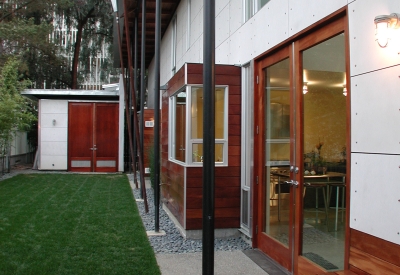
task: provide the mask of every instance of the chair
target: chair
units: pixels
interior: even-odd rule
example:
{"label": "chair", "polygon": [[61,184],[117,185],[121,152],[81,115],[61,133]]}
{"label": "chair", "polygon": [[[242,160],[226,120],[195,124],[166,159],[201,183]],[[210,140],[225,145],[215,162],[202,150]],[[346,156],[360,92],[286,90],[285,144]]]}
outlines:
{"label": "chair", "polygon": [[306,191],[306,190],[310,188],[315,189],[316,197],[316,207],[315,207],[318,211],[319,206],[318,199],[318,190],[322,189],[324,202],[325,210],[325,219],[327,226],[328,224],[328,206],[326,193],[325,189],[327,186],[327,182],[305,182],[304,185],[304,195]]}
{"label": "chair", "polygon": [[[331,182],[333,181],[329,182],[328,181],[329,191],[328,204],[330,207],[330,203],[332,191],[333,186],[334,187],[336,187],[336,195],[335,214],[335,231],[337,231],[338,218],[339,204],[339,200],[340,190],[342,190],[342,194],[341,209],[345,209],[345,205],[344,203],[346,186],[345,182],[341,181],[337,181]],[[343,223],[343,213],[341,218],[342,220]]]}

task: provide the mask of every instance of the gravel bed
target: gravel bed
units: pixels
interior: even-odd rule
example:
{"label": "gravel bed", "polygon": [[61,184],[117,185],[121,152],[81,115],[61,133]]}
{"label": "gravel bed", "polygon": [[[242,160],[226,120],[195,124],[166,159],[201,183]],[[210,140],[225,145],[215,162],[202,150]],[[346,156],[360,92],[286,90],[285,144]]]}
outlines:
{"label": "gravel bed", "polygon": [[[180,254],[185,253],[202,252],[202,240],[185,239],[180,233],[165,211],[163,210],[161,204],[160,206],[159,215],[160,213],[159,229],[165,231],[166,235],[162,236],[152,236],[148,238],[156,254],[157,253],[176,253]],[[246,250],[252,249],[250,245],[244,241],[241,237],[230,237],[232,238],[215,239],[215,243],[214,245],[215,251],[223,251]],[[146,215],[144,208],[144,202],[137,202],[138,208],[144,225],[147,231],[154,231],[154,202],[153,189],[146,188],[149,212]],[[134,189],[133,192],[136,199],[140,199],[140,189]]]}

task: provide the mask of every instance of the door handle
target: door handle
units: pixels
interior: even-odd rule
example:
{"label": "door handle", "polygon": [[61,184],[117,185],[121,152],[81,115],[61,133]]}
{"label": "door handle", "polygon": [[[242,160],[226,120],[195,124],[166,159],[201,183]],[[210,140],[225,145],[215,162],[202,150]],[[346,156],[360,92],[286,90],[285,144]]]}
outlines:
{"label": "door handle", "polygon": [[298,181],[292,180],[288,180],[290,181],[285,181],[285,183],[290,185],[291,186],[298,187],[299,183]]}
{"label": "door handle", "polygon": [[97,150],[96,146],[95,144],[93,148],[90,148],[90,150],[95,151],[93,150]]}

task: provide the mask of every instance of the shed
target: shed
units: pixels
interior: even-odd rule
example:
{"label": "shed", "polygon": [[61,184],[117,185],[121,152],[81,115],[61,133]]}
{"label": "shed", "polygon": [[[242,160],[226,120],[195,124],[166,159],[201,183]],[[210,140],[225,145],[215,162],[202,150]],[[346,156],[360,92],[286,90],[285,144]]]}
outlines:
{"label": "shed", "polygon": [[123,102],[124,98],[123,92],[118,89],[118,84],[108,86],[107,90],[70,90],[34,89],[26,90],[21,94],[38,102],[38,147],[36,155],[36,164],[39,170],[63,170],[75,172],[122,172],[124,168],[123,156],[124,136],[124,106]]}

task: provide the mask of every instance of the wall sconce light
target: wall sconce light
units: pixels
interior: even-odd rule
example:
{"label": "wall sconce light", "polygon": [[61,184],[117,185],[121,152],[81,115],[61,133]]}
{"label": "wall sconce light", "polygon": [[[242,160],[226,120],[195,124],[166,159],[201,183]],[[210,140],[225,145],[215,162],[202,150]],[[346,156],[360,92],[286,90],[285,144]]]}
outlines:
{"label": "wall sconce light", "polygon": [[309,82],[304,82],[303,85],[303,94],[306,94],[308,91],[308,87],[307,83]]}
{"label": "wall sconce light", "polygon": [[396,29],[400,27],[400,14],[394,13],[393,13],[389,15],[379,15],[375,17],[374,22],[376,26],[375,40],[378,42],[379,46],[383,48],[386,47],[390,39],[390,34],[392,29]]}
{"label": "wall sconce light", "polygon": [[57,125],[56,124],[56,120],[54,118],[52,121],[53,126]]}
{"label": "wall sconce light", "polygon": [[346,85],[343,85],[343,95],[346,96],[347,96],[347,90]]}

